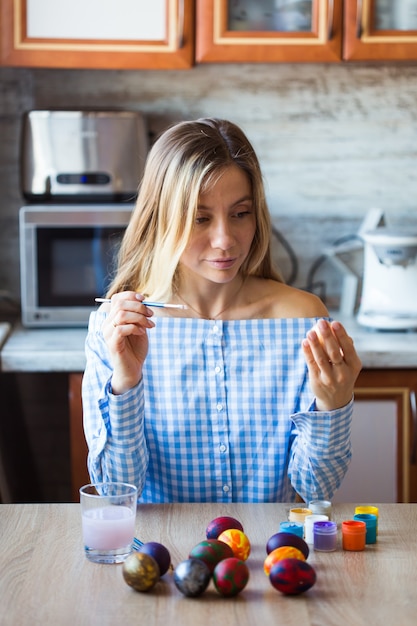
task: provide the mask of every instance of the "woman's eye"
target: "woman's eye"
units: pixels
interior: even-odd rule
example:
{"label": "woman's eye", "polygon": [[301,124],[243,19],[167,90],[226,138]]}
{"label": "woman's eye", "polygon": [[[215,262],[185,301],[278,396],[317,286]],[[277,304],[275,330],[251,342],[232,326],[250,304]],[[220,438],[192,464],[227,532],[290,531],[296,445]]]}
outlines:
{"label": "woman's eye", "polygon": [[204,217],[196,217],[196,224],[201,224],[209,220],[207,219],[209,218]]}

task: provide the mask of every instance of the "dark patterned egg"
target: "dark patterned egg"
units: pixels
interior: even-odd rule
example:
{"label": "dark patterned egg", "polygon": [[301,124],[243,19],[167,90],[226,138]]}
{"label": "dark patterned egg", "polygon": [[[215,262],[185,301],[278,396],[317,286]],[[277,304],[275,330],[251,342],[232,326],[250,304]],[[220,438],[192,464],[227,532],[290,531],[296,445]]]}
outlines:
{"label": "dark patterned egg", "polygon": [[237,529],[243,532],[244,530],[242,524],[236,519],[232,517],[228,516],[219,516],[212,520],[208,525],[206,529],[206,535],[207,539],[217,539],[221,533],[225,530],[232,529]]}
{"label": "dark patterned egg", "polygon": [[216,539],[203,540],[192,549],[189,555],[190,558],[198,558],[205,562],[211,573],[212,573],[216,565],[222,560],[228,557],[232,557],[234,554],[232,548],[227,544]]}
{"label": "dark patterned egg", "polygon": [[141,553],[146,553],[153,557],[157,562],[159,566],[160,571],[160,575],[163,576],[168,570],[171,563],[171,559],[170,554],[168,550],[163,544],[156,542],[151,541],[143,544],[138,551]]}
{"label": "dark patterned egg", "polygon": [[223,560],[216,565],[213,574],[213,580],[216,590],[222,595],[226,597],[231,597],[235,596],[243,590],[247,584],[249,579],[249,569],[245,562],[235,557],[231,557]]}
{"label": "dark patterned egg", "polygon": [[313,567],[308,563],[295,558],[287,558],[275,563],[270,570],[269,578],[273,587],[286,595],[296,595],[306,591],[312,587],[316,581],[316,573]]}
{"label": "dark patterned egg", "polygon": [[124,560],[122,571],[123,577],[126,583],[137,591],[143,592],[148,591],[160,580],[160,573],[158,564],[154,558],[148,554],[137,552],[133,552]]}
{"label": "dark patterned egg", "polygon": [[178,564],[174,571],[174,582],[179,591],[188,597],[196,597],[200,595],[206,590],[211,578],[211,574],[209,568],[202,560],[194,558],[190,558]]}
{"label": "dark patterned egg", "polygon": [[305,540],[301,537],[292,533],[288,532],[278,532],[270,537],[266,545],[266,549],[267,555],[274,550],[283,546],[291,546],[296,548],[300,550],[304,555],[305,559],[307,559],[309,555],[309,547]]}

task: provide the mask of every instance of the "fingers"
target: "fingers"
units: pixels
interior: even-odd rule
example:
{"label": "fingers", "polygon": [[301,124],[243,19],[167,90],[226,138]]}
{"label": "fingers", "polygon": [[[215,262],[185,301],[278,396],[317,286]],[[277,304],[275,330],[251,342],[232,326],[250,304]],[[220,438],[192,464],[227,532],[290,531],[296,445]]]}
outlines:
{"label": "fingers", "polygon": [[310,376],[310,383],[317,400],[316,405],[327,410],[340,407],[347,403],[351,398],[356,380],[361,368],[361,362],[355,350],[352,338],[347,334],[343,326],[338,322],[328,322],[324,320],[320,320],[315,327],[308,332],[302,344],[302,348]]}
{"label": "fingers", "polygon": [[330,323],[325,320],[319,320],[315,327],[308,332],[305,343],[309,350],[309,360],[313,359],[321,369],[328,370],[331,365],[336,364],[343,365],[345,356],[342,344],[346,344],[345,337],[341,342],[336,334],[336,330],[341,335],[343,334],[341,329],[336,329],[335,333]]}
{"label": "fingers", "polygon": [[154,315],[152,310],[142,303],[143,296],[134,292],[125,292],[114,295],[111,300],[110,309],[108,319],[115,330],[125,326],[124,331],[132,332],[132,327],[136,326],[139,328],[151,328],[155,325],[150,318]]}

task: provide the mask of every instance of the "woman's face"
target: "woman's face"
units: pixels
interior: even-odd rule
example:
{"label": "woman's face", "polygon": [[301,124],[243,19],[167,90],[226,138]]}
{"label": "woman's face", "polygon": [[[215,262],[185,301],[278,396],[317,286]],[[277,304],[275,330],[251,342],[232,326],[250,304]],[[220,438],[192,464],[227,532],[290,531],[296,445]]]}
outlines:
{"label": "woman's face", "polygon": [[188,244],[180,260],[181,272],[183,276],[191,277],[192,275],[217,283],[228,283],[236,277],[250,250],[256,227],[256,220],[253,204],[251,186],[247,175],[236,166],[231,166],[226,169],[211,188],[200,195],[195,224]]}

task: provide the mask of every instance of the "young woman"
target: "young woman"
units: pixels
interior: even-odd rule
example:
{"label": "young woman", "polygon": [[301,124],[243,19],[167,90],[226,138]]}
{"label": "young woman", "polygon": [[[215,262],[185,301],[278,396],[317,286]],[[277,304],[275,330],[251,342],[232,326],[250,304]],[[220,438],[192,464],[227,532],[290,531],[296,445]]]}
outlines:
{"label": "young woman", "polygon": [[[92,482],[125,481],[137,484],[142,502],[196,501],[293,502],[299,495],[303,500],[331,498],[343,479],[351,456],[350,435],[354,384],[361,366],[352,341],[338,321],[330,322],[326,308],[316,296],[284,284],[270,260],[270,221],[259,163],[251,143],[237,126],[225,120],[201,119],[175,125],[162,134],[151,149],[134,211],[122,243],[117,273],[107,295],[112,301],[91,314],[86,345],[87,362],[83,382],[84,427],[89,449],[88,466]],[[157,308],[144,305],[144,300],[181,305],[177,308]]]}

